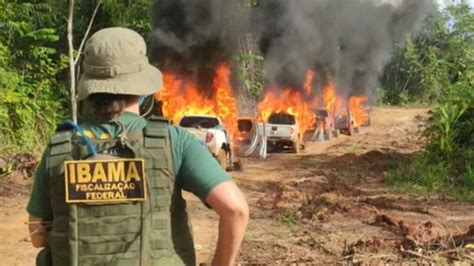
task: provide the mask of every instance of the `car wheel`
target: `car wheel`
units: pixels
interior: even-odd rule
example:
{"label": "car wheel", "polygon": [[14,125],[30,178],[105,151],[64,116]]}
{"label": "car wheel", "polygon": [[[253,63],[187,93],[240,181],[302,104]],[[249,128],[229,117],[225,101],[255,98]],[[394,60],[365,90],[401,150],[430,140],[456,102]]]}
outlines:
{"label": "car wheel", "polygon": [[226,169],[227,160],[226,151],[224,149],[220,149],[216,156],[216,159],[219,164],[225,169]]}
{"label": "car wheel", "polygon": [[354,134],[353,129],[353,125],[351,124],[349,124],[349,126],[347,130],[348,135],[351,136]]}
{"label": "car wheel", "polygon": [[298,154],[300,151],[300,145],[299,140],[295,141],[293,143],[292,149],[293,153]]}
{"label": "car wheel", "polygon": [[332,136],[332,133],[330,129],[329,128],[325,130],[324,133],[324,138],[327,140],[331,140]]}

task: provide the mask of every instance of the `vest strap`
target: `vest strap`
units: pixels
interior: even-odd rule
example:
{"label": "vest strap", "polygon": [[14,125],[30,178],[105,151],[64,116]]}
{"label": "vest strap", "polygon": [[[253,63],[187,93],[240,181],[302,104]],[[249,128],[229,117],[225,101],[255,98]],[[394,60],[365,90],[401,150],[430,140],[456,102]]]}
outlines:
{"label": "vest strap", "polygon": [[[168,134],[168,129],[169,121],[163,118],[155,116],[153,116],[148,119],[147,125],[144,130],[144,146],[154,155],[155,159],[159,159],[158,155],[157,150],[161,150],[166,148],[167,144]],[[158,168],[166,167],[166,165],[160,165]],[[159,166],[154,163],[154,167]]]}

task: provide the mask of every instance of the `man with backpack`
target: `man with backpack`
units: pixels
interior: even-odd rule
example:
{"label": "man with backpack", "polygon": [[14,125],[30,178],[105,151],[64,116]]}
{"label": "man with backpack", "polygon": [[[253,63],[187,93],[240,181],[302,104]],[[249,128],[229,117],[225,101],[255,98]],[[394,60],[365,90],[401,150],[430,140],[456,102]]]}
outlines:
{"label": "man with backpack", "polygon": [[142,37],[132,30],[121,28],[108,28],[96,32],[86,43],[83,72],[78,87],[78,99],[89,112],[84,113],[84,120],[78,126],[71,122],[63,123],[53,135],[40,163],[27,208],[33,246],[44,248],[37,257],[37,264],[69,265],[196,265],[193,239],[182,191],[192,192],[220,216],[217,245],[213,265],[230,265],[234,263],[248,222],[248,207],[244,197],[236,185],[210,154],[198,144],[198,140],[184,129],[169,125],[164,118],[153,116],[147,119],[140,115],[140,104],[146,96],[154,95],[162,86],[162,77],[160,71],[149,64],[146,55],[146,45]]}

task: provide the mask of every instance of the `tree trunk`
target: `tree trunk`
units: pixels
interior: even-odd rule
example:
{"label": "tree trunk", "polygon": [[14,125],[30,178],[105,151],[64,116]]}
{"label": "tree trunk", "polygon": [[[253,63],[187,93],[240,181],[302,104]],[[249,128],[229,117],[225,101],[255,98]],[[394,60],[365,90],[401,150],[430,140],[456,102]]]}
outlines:
{"label": "tree trunk", "polygon": [[74,4],[74,0],[69,0],[69,12],[67,24],[67,35],[69,50],[69,57],[70,79],[70,108],[72,120],[77,124],[77,106],[76,95],[75,66],[74,61],[75,61],[74,57],[73,36],[73,20]]}

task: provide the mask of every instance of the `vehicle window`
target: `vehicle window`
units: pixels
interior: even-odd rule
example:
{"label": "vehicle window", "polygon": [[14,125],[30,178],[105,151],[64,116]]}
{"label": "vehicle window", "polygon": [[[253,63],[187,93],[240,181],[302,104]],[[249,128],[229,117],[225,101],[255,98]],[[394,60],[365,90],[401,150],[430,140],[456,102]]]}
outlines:
{"label": "vehicle window", "polygon": [[285,113],[272,113],[268,119],[268,123],[274,124],[291,125],[295,125],[296,123],[295,118],[293,115]]}
{"label": "vehicle window", "polygon": [[183,127],[198,127],[207,128],[205,129],[213,128],[219,125],[219,120],[215,118],[211,117],[190,116],[186,117],[183,117],[181,120],[179,125]]}
{"label": "vehicle window", "polygon": [[321,117],[323,117],[324,118],[329,116],[327,110],[321,109],[320,109],[316,111],[316,116]]}
{"label": "vehicle window", "polygon": [[241,132],[250,132],[252,130],[253,124],[251,120],[245,119],[241,119],[243,120],[238,120],[238,130]]}

